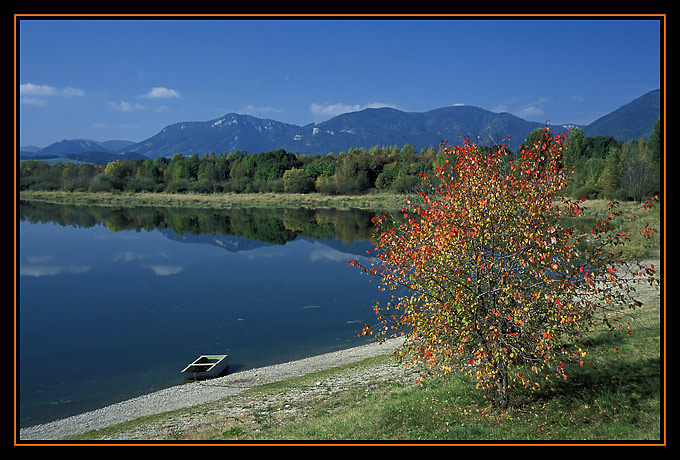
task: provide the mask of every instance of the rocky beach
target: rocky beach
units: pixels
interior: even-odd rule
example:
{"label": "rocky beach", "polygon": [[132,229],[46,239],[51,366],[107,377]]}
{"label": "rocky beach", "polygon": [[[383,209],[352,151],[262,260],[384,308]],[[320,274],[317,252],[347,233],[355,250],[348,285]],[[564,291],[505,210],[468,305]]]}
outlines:
{"label": "rocky beach", "polygon": [[[213,379],[194,382],[175,386],[84,413],[48,423],[19,429],[17,443],[25,443],[64,440],[87,432],[104,428],[142,417],[188,408],[234,396],[261,385],[277,382],[344,365],[358,362],[376,356],[390,354],[403,343],[403,339],[393,339],[380,343],[372,343],[353,348],[310,357],[290,362],[237,372]],[[368,374],[356,375],[355,379],[378,378],[384,374],[393,374],[401,371],[401,367],[395,364],[372,367]],[[141,434],[141,439],[154,439],[154,433]]]}

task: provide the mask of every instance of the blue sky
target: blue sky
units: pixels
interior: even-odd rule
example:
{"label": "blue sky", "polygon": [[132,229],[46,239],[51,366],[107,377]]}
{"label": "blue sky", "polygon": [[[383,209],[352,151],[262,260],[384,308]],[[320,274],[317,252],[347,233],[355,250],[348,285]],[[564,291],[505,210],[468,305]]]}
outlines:
{"label": "blue sky", "polygon": [[43,147],[63,139],[85,138],[101,141],[117,139],[141,141],[155,134],[169,124],[186,121],[209,121],[232,111],[299,125],[323,121],[343,112],[382,106],[417,112],[458,104],[472,105],[496,112],[508,112],[530,121],[587,124],[651,90],[662,87],[662,26],[656,18],[577,19],[571,18],[474,20],[461,18],[328,20],[316,20],[215,18],[191,20],[164,19],[22,19],[18,31],[17,65],[19,144]]}

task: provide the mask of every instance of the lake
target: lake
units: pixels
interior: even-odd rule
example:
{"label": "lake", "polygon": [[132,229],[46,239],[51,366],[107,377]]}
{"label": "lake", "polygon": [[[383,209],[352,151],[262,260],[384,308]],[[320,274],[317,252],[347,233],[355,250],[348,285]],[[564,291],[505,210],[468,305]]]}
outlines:
{"label": "lake", "polygon": [[363,259],[371,248],[371,211],[288,209],[253,209],[231,210],[128,208],[55,205],[21,202],[18,221],[18,356],[19,424],[23,427],[55,420],[185,382],[181,370],[200,354],[229,354],[231,373],[356,346],[370,341],[356,336],[364,323],[374,321],[373,303],[383,295],[368,278],[346,264],[346,259]]}

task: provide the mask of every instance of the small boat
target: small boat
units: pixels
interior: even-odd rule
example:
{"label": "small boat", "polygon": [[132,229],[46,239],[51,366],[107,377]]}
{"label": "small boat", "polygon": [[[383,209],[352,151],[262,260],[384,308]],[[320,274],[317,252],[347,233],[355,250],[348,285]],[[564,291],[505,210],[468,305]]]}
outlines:
{"label": "small boat", "polygon": [[201,355],[181,371],[187,378],[200,379],[217,377],[223,373],[228,367],[228,355]]}

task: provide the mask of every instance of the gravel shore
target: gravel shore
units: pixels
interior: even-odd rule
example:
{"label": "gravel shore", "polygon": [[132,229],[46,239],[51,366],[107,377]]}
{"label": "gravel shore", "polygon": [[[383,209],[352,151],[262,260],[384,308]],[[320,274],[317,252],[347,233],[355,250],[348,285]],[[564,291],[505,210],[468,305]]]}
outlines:
{"label": "gravel shore", "polygon": [[324,354],[286,363],[248,370],[213,379],[175,386],[108,406],[103,408],[48,423],[20,429],[18,442],[60,440],[141,417],[191,407],[241,393],[256,386],[280,381],[386,354],[390,354],[403,343],[403,339],[392,339],[382,343],[373,343],[345,350]]}

